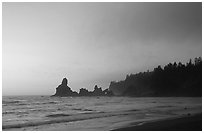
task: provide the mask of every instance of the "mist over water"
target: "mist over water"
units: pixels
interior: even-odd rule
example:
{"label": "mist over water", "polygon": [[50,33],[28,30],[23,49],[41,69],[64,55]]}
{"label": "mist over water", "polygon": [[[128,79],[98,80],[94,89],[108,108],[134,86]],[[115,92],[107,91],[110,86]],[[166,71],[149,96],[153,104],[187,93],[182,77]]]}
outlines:
{"label": "mist over water", "polygon": [[[177,130],[179,125],[181,130],[202,130],[202,33],[202,2],[102,2],[98,3],[94,2],[2,2],[2,100],[2,130],[50,131],[57,130],[69,131],[90,130],[119,130],[126,126],[130,130],[138,130],[138,126],[144,130],[153,130],[148,124],[152,123],[154,128],[161,130]],[[166,121],[174,118],[174,122]],[[159,120],[160,124],[154,122]],[[162,124],[165,120],[167,124]],[[131,126],[135,127],[130,129]]]}
{"label": "mist over water", "polygon": [[2,53],[3,89],[2,91],[3,95],[53,95],[53,90],[63,77],[67,77],[70,82],[70,87],[75,91],[79,91],[80,87],[87,88],[90,92],[96,84],[104,89],[108,88],[111,81],[119,81],[124,79],[127,74],[142,72],[153,69],[159,65],[164,65],[171,62],[180,62],[184,63],[191,59],[202,56],[202,2],[197,2],[191,3],[185,2],[181,3],[161,2],[156,3],[146,2],[119,2],[95,3],[90,2],[86,3],[74,2],[57,3],[47,2],[26,3],[18,2],[4,2],[2,5]]}

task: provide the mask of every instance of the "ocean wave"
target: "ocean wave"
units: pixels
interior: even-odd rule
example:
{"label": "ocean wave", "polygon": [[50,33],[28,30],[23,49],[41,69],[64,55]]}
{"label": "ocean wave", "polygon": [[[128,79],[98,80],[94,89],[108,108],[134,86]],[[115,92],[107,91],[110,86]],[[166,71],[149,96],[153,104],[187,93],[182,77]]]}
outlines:
{"label": "ocean wave", "polygon": [[20,103],[20,101],[16,100],[12,101],[2,101],[3,104],[11,104]]}
{"label": "ocean wave", "polygon": [[83,111],[97,111],[95,110],[87,109],[79,108],[74,108],[71,110]]}
{"label": "ocean wave", "polygon": [[25,104],[21,102],[26,102],[26,100],[12,100],[4,101],[3,99],[2,104],[4,105],[17,104],[21,104],[19,103]]}
{"label": "ocean wave", "polygon": [[100,112],[96,113],[83,113],[74,115],[60,114],[46,115],[48,116],[47,118],[49,119],[44,119],[44,121],[27,122],[26,123],[12,124],[4,125],[3,124],[2,129],[21,128],[35,126],[45,125],[49,124],[60,123],[69,122],[85,120],[98,118],[107,117],[115,116],[120,115],[127,115],[127,113],[109,113]]}
{"label": "ocean wave", "polygon": [[49,101],[47,102],[35,102],[32,104],[37,105],[52,104],[59,104],[61,102],[57,101]]}
{"label": "ocean wave", "polygon": [[6,111],[1,113],[4,115],[5,114],[18,114],[16,115],[21,114],[28,114],[28,112],[22,111]]}
{"label": "ocean wave", "polygon": [[58,117],[67,116],[71,116],[68,114],[52,114],[50,115],[45,116],[48,117]]}

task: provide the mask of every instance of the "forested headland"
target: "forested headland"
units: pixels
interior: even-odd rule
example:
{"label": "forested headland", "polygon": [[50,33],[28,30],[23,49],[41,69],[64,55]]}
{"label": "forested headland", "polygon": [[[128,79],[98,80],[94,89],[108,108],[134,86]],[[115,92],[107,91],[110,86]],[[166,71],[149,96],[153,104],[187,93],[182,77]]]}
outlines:
{"label": "forested headland", "polygon": [[113,81],[110,83],[109,90],[113,92],[115,95],[124,96],[134,96],[138,97],[149,96],[156,96],[160,97],[169,96],[186,96],[193,97],[202,96],[202,59],[200,56],[199,58],[195,58],[192,62],[191,58],[188,63],[184,64],[180,63],[182,62],[176,63],[177,62],[167,64],[163,67],[159,66],[152,71],[142,72],[134,74],[127,75],[125,79],[125,80],[117,82]]}

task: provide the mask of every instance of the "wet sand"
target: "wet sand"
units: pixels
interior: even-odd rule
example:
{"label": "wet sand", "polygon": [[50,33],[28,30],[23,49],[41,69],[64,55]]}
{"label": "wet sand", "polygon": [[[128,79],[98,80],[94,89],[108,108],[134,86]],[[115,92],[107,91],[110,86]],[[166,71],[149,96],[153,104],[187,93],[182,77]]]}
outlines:
{"label": "wet sand", "polygon": [[126,127],[113,130],[116,131],[202,131],[202,114],[198,114],[191,116],[187,116],[179,118],[175,118],[163,120],[154,121],[150,122],[143,123],[142,125],[137,123],[136,123],[129,127]]}

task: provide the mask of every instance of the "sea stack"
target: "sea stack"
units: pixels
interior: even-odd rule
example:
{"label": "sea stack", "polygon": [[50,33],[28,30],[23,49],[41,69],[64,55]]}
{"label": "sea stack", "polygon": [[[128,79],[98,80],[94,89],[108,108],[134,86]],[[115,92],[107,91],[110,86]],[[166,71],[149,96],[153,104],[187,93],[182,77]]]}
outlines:
{"label": "sea stack", "polygon": [[76,92],[73,92],[70,87],[67,86],[68,82],[68,81],[65,77],[62,81],[62,82],[56,89],[56,93],[52,96],[58,96],[62,97],[69,96],[75,96],[76,94]]}

